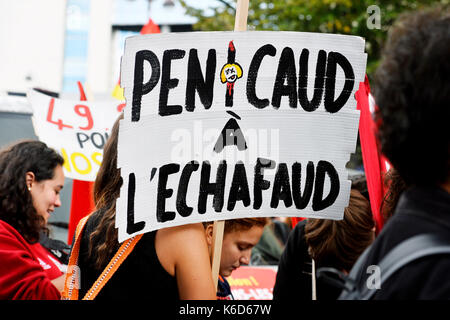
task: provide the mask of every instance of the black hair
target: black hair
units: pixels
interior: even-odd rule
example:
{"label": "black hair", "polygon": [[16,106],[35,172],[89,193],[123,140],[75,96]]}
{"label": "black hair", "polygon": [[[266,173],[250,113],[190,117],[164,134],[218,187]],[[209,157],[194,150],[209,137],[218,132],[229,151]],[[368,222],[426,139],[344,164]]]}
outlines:
{"label": "black hair", "polygon": [[448,129],[450,117],[450,14],[447,6],[402,15],[389,32],[387,43],[384,50],[384,57],[375,75],[374,94],[378,107],[376,117],[379,128],[379,137],[383,152],[407,184],[412,185],[438,185],[449,180],[450,129]]}
{"label": "black hair", "polygon": [[54,170],[59,165],[63,165],[64,159],[52,149],[48,147],[45,143],[38,141],[22,141],[14,144],[0,151],[0,219],[6,222],[16,229],[29,243],[36,243],[39,239],[39,233],[42,231],[47,231],[44,219],[38,215],[33,205],[31,196],[26,184],[26,172],[33,172],[37,182],[54,178]]}

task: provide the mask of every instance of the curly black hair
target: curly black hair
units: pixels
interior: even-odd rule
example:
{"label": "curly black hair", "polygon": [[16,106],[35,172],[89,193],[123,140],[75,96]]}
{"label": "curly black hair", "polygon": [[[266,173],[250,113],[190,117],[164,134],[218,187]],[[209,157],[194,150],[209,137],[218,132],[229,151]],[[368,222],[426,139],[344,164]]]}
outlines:
{"label": "curly black hair", "polygon": [[30,244],[39,241],[39,232],[44,231],[49,232],[46,228],[44,218],[38,215],[33,205],[31,196],[26,184],[26,172],[33,172],[37,182],[53,178],[54,174],[54,169],[59,165],[63,165],[64,159],[52,149],[48,147],[45,143],[38,141],[23,141],[16,143],[0,152],[0,219],[6,222],[16,229]]}
{"label": "curly black hair", "polygon": [[375,75],[374,94],[378,107],[376,114],[382,151],[388,158],[407,184],[416,185],[437,185],[447,182],[449,178],[450,132],[449,128],[450,112],[450,14],[447,6],[402,15],[390,30],[382,61]]}
{"label": "curly black hair", "polygon": [[390,170],[386,174],[384,178],[384,185],[387,189],[382,201],[381,206],[381,211],[385,222],[392,217],[395,211],[397,205],[399,201],[401,195],[408,187],[408,186],[399,174],[394,168],[390,168]]}

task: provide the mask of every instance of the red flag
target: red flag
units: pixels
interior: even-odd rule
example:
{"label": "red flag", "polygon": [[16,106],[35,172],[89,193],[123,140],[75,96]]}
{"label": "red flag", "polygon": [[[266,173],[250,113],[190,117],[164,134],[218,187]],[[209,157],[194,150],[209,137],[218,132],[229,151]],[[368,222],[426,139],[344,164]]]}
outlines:
{"label": "red flag", "polygon": [[293,229],[296,225],[296,224],[305,219],[307,218],[301,217],[292,217],[291,220],[291,224]]}
{"label": "red flag", "polygon": [[[73,180],[71,206],[68,233],[68,242],[69,246],[72,242],[72,239],[75,232],[76,227],[81,219],[90,213],[95,210],[95,205],[93,199],[93,188],[94,182],[77,180]],[[87,99],[83,88],[81,82],[77,81],[80,92],[80,101],[87,101]]]}
{"label": "red flag", "polygon": [[160,29],[158,25],[155,24],[151,18],[150,18],[147,24],[143,26],[140,32],[140,34],[147,34],[156,33],[160,33]]}
{"label": "red flag", "polygon": [[[382,154],[380,150],[379,143],[376,137],[377,128],[370,107],[369,96],[370,88],[367,76],[364,83],[360,83],[359,90],[354,94],[357,101],[357,108],[360,112],[359,131],[362,155],[366,178],[372,213],[376,224],[376,233],[380,232],[384,223],[381,211],[381,206],[382,200],[386,191],[384,187],[383,181],[387,168],[387,163],[386,159]],[[374,109],[378,107],[374,106]]]}
{"label": "red flag", "polygon": [[86,95],[85,94],[84,89],[80,81],[77,81],[77,83],[80,93],[80,101],[87,101]]}
{"label": "red flag", "polygon": [[[369,98],[370,90],[369,82],[367,76],[364,83],[360,82],[359,90],[354,94],[357,101],[357,108],[360,112],[359,132],[362,154],[372,214],[375,220],[377,234],[381,231],[384,221],[381,211],[381,203],[386,192],[383,181],[385,175],[388,169],[388,161],[381,152],[378,141],[376,137],[377,128],[371,111]],[[292,220],[293,227],[304,218],[293,217]],[[373,109],[377,108],[375,105]]]}

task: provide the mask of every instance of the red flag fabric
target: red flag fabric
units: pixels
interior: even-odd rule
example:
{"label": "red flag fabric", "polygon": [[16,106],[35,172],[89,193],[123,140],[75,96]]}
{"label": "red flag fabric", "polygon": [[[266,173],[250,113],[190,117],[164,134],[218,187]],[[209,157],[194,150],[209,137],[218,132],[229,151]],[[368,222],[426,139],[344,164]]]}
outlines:
{"label": "red flag fabric", "polygon": [[84,89],[80,81],[77,81],[78,89],[79,87],[80,97],[80,101],[87,101],[87,100]]}
{"label": "red flag fabric", "polygon": [[[386,191],[384,187],[383,179],[387,170],[387,159],[381,154],[379,143],[376,137],[377,128],[371,111],[369,99],[370,89],[367,75],[364,83],[360,82],[359,90],[354,94],[357,101],[357,108],[360,112],[359,131],[362,155],[366,178],[372,213],[376,224],[376,232],[379,233],[383,227],[384,221],[381,211],[381,206],[382,200]],[[377,108],[374,104],[373,109]]]}
{"label": "red flag fabric", "polygon": [[301,217],[292,217],[291,220],[291,224],[293,229],[296,225],[296,224],[305,219],[307,218]]}
{"label": "red flag fabric", "polygon": [[[95,210],[95,205],[93,199],[93,187],[94,183],[89,181],[83,181],[74,179],[72,189],[71,206],[68,231],[68,244],[71,245],[74,234],[79,221],[84,217],[90,213]],[[81,82],[77,82],[80,92],[80,101],[87,101],[87,99],[83,88]]]}
{"label": "red flag fabric", "polygon": [[[362,154],[372,214],[376,225],[376,232],[379,233],[383,227],[384,221],[381,210],[381,204],[384,196],[387,190],[384,186],[383,180],[386,173],[388,171],[389,163],[380,150],[380,146],[376,137],[377,127],[371,109],[376,110],[377,106],[373,103],[372,109],[369,97],[370,93],[370,87],[367,75],[365,81],[360,83],[359,90],[354,94],[357,101],[357,108],[360,112],[359,132]],[[292,227],[305,218],[292,217]]]}
{"label": "red flag fabric", "polygon": [[95,205],[93,199],[93,188],[94,182],[89,181],[73,180],[70,217],[69,221],[68,240],[68,244],[71,245],[75,230],[80,220],[84,217],[90,213],[95,210]]}
{"label": "red flag fabric", "polygon": [[152,19],[150,18],[147,24],[143,26],[143,27],[140,32],[140,34],[147,34],[156,33],[160,33],[160,29],[158,25],[154,23]]}

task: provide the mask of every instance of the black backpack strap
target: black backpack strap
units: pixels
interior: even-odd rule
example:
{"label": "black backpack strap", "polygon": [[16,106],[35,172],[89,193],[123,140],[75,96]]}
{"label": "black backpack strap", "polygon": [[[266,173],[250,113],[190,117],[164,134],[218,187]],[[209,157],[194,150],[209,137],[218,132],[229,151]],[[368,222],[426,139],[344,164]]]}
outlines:
{"label": "black backpack strap", "polygon": [[344,292],[346,291],[351,292],[356,290],[359,283],[358,279],[362,279],[365,273],[364,266],[370,251],[372,247],[372,245],[370,245],[370,246],[366,248],[357,260],[353,266],[349,274],[346,278],[346,280],[344,284]]}
{"label": "black backpack strap", "polygon": [[[450,242],[443,239],[433,234],[423,234],[415,236],[404,241],[398,245],[393,249],[383,258],[379,264],[380,269],[381,283],[382,284],[394,273],[404,266],[420,258],[440,254],[450,254]],[[366,300],[370,299],[377,291],[374,289],[370,289],[365,285],[361,299]]]}
{"label": "black backpack strap", "polygon": [[[393,274],[401,268],[415,260],[423,257],[440,254],[450,254],[450,243],[449,239],[445,239],[433,234],[422,234],[410,238],[402,242],[392,249],[377,265],[380,271],[380,286]],[[367,287],[363,273],[363,267],[365,263],[368,250],[366,250],[357,262],[351,272],[347,280],[348,284],[338,299],[350,299],[355,298],[361,300],[366,300],[371,299],[377,290],[373,288],[371,289]]]}
{"label": "black backpack strap", "polygon": [[318,268],[316,275],[317,279],[320,279],[325,282],[332,286],[343,290],[343,294],[347,295],[349,293],[358,293],[357,289],[359,282],[356,280],[362,278],[364,274],[364,264],[367,259],[368,254],[370,250],[371,246],[367,247],[357,260],[351,270],[350,274],[346,274],[340,270],[332,267],[324,267]]}

